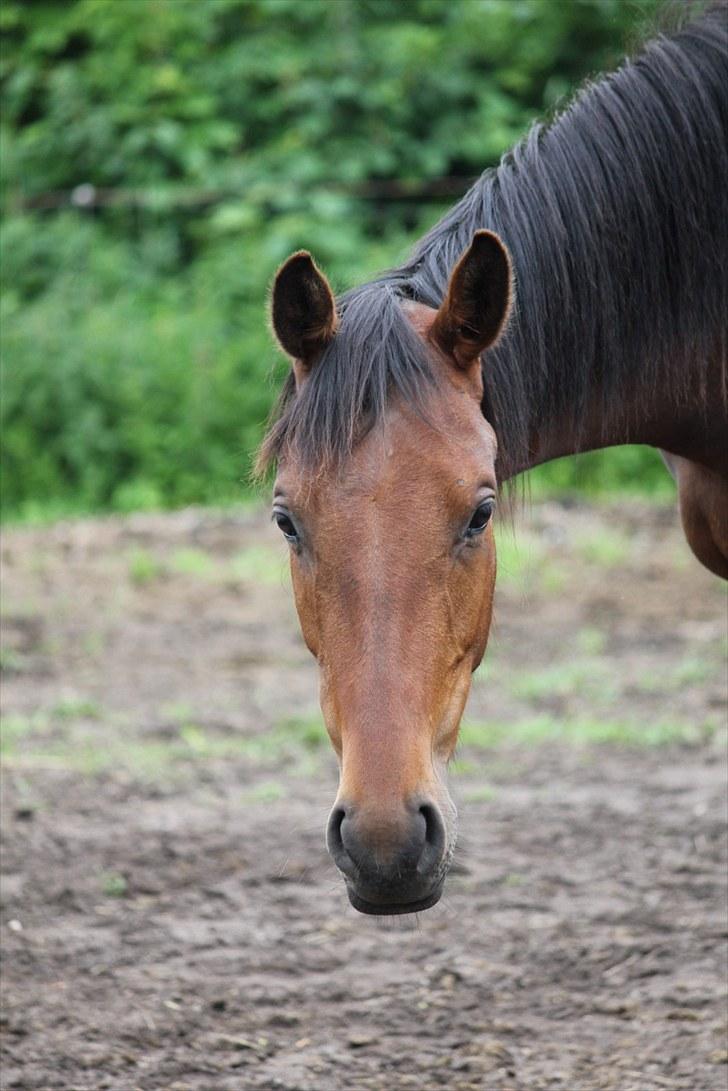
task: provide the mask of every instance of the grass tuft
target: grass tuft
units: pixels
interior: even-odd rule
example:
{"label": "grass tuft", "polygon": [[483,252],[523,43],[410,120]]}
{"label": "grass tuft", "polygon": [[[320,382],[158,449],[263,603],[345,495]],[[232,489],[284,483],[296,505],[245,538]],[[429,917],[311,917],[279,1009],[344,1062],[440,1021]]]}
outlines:
{"label": "grass tuft", "polygon": [[118,898],[122,897],[128,892],[128,884],[127,880],[122,874],[113,872],[106,872],[101,877],[101,888],[105,896]]}
{"label": "grass tuft", "polygon": [[261,546],[251,546],[239,553],[229,564],[229,572],[235,578],[242,581],[267,585],[278,585],[285,584],[290,578],[287,562],[282,553],[269,547]]}
{"label": "grass tuft", "polygon": [[578,746],[601,745],[616,745],[632,747],[656,747],[674,744],[697,745],[714,737],[719,729],[717,723],[709,720],[697,725],[674,721],[661,721],[649,724],[643,722],[624,720],[560,719],[545,715],[508,723],[464,722],[460,731],[460,742],[463,746],[484,749],[494,749],[508,744],[530,746],[555,741]]}
{"label": "grass tuft", "polygon": [[136,586],[141,587],[149,585],[159,579],[163,572],[162,566],[149,551],[142,549],[135,549],[128,555],[128,572],[130,581]]}
{"label": "grass tuft", "polygon": [[215,573],[216,567],[214,559],[207,553],[201,550],[191,549],[183,549],[175,552],[171,558],[170,569],[176,573],[204,578],[208,578]]}

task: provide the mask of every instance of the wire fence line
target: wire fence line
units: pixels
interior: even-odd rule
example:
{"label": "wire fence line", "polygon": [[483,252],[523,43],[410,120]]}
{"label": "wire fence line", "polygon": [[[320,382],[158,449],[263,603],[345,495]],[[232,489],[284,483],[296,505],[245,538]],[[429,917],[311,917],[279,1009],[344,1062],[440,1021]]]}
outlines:
{"label": "wire fence line", "polygon": [[[90,211],[108,208],[132,208],[159,212],[184,208],[201,209],[237,199],[246,200],[246,195],[240,188],[212,189],[156,186],[133,188],[98,187],[90,183],[82,183],[70,189],[49,191],[37,194],[14,193],[8,196],[8,205],[16,211],[52,211],[70,208]],[[371,180],[361,184],[344,186],[336,183],[322,183],[311,186],[311,190],[317,192],[329,191],[359,200],[425,202],[461,196],[475,180],[474,176],[449,176],[426,181],[399,179]]]}

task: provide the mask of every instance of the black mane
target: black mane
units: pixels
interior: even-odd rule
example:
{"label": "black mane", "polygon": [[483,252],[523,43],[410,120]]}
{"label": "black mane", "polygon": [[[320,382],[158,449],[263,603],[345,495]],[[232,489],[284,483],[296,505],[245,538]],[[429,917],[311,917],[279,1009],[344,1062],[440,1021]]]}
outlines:
{"label": "black mane", "polygon": [[260,456],[263,465],[277,458],[289,444],[311,465],[345,458],[360,436],[382,419],[389,398],[396,394],[421,408],[438,377],[400,305],[406,297],[437,307],[442,300],[452,268],[479,227],[497,231],[510,250],[515,269],[517,310],[507,332],[485,360],[485,414],[498,432],[500,476],[524,464],[530,432],[543,420],[558,414],[577,428],[583,406],[597,387],[601,393],[605,420],[619,411],[619,391],[638,380],[642,390],[664,386],[678,403],[685,390],[687,371],[725,345],[728,274],[725,255],[728,232],[728,10],[722,3],[671,35],[657,37],[632,61],[584,89],[550,125],[537,124],[495,169],[485,172],[460,202],[420,241],[408,263],[340,297],[340,329],[297,398],[290,376]]}

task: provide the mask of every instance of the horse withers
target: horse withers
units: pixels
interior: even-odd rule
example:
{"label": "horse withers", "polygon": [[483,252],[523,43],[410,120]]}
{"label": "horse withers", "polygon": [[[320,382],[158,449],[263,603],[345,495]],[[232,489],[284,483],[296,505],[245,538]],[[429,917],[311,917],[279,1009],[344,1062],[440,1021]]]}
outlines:
{"label": "horse withers", "polygon": [[490,625],[496,565],[492,526],[499,484],[534,465],[562,455],[623,443],[647,443],[664,451],[676,475],[685,532],[698,558],[716,573],[728,577],[728,413],[726,307],[728,296],[728,94],[725,8],[720,8],[649,44],[635,60],[585,90],[553,124],[536,128],[423,239],[407,263],[335,301],[326,279],[305,251],[292,256],[277,273],[272,296],[273,331],[293,362],[278,415],[261,450],[261,466],[277,463],[273,515],[290,545],[294,593],[304,638],[319,662],[322,712],[342,769],[339,788],[326,839],[356,909],[369,913],[405,913],[427,908],[439,899],[455,843],[455,812],[445,785],[445,766],[454,749],[472,673],[484,654]]}

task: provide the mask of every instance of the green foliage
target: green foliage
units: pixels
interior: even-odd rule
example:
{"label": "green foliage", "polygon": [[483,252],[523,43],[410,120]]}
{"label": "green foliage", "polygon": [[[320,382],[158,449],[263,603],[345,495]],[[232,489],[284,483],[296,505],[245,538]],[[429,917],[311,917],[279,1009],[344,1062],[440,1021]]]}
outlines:
{"label": "green foliage", "polygon": [[[653,13],[656,0],[581,0],[568,4],[532,0],[214,0],[77,0],[5,4],[0,9],[2,111],[0,185],[2,204],[3,502],[9,514],[30,514],[34,507],[131,510],[228,499],[244,490],[253,451],[286,365],[276,358],[265,323],[265,293],[274,268],[292,249],[312,248],[339,290],[396,261],[452,201],[424,202],[417,192],[454,177],[452,198],[523,133],[534,116],[548,112],[583,77],[615,63],[636,27]],[[656,480],[655,465],[641,451],[613,464],[630,479]],[[574,471],[546,468],[545,487],[572,488]]]}
{"label": "green foliage", "polygon": [[654,448],[630,445],[559,459],[539,467],[525,475],[526,490],[534,498],[550,495],[564,495],[575,492],[593,496],[617,492],[623,495],[646,494],[657,500],[671,498],[675,492],[674,483],[660,455]]}
{"label": "green foliage", "polygon": [[73,0],[69,3],[4,3],[2,24],[6,50],[2,73],[8,148],[3,184],[34,194],[84,183],[103,186],[188,183],[235,188],[244,196],[243,214],[265,200],[308,208],[308,196],[300,187],[381,178],[438,178],[458,165],[461,173],[477,173],[518,137],[533,115],[553,106],[579,78],[618,60],[625,34],[655,3],[615,0],[546,4],[529,0],[318,0],[314,4],[289,0]]}

